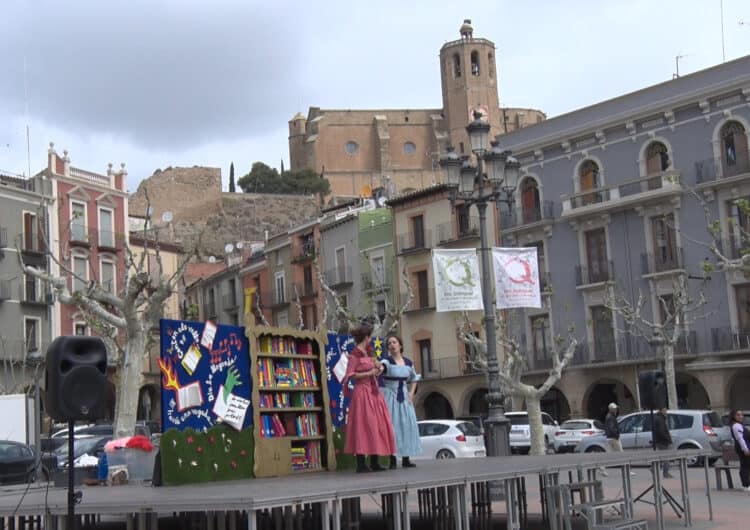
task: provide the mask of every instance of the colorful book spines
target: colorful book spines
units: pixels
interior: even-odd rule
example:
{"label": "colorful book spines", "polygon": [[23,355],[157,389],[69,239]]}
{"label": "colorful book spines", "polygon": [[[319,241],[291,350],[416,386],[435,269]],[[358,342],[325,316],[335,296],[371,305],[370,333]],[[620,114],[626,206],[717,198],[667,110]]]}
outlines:
{"label": "colorful book spines", "polygon": [[312,342],[308,340],[298,339],[291,337],[284,337],[264,335],[259,338],[259,346],[260,352],[266,353],[279,354],[304,355],[313,355],[313,350]]}
{"label": "colorful book spines", "polygon": [[321,469],[322,465],[321,452],[321,445],[319,441],[310,441],[301,446],[294,446],[291,450],[292,467],[293,471]]}
{"label": "colorful book spines", "polygon": [[297,436],[318,436],[320,433],[318,415],[314,413],[306,413],[304,414],[300,414],[296,419],[296,428]]}
{"label": "colorful book spines", "polygon": [[261,415],[261,422],[262,426],[261,431],[262,438],[267,438],[282,437],[287,435],[286,429],[278,414],[274,413],[275,414],[265,414]]}

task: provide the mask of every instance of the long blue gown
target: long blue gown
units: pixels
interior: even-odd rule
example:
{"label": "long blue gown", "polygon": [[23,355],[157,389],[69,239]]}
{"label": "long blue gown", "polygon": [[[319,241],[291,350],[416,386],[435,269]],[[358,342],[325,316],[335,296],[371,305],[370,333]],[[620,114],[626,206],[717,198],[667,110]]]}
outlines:
{"label": "long blue gown", "polygon": [[420,379],[413,366],[413,362],[405,357],[403,366],[396,364],[392,357],[388,356],[382,359],[385,370],[381,378],[383,394],[390,413],[396,440],[397,457],[408,457],[420,455],[422,451],[415,410],[408,396],[408,386]]}

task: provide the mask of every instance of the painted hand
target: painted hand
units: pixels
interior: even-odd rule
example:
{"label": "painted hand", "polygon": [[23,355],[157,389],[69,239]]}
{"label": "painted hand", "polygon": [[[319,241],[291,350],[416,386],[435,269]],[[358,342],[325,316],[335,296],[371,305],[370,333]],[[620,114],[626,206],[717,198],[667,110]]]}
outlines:
{"label": "painted hand", "polygon": [[225,402],[228,400],[231,393],[234,388],[242,384],[239,378],[239,373],[236,367],[231,367],[228,371],[226,380],[223,389],[223,397]]}

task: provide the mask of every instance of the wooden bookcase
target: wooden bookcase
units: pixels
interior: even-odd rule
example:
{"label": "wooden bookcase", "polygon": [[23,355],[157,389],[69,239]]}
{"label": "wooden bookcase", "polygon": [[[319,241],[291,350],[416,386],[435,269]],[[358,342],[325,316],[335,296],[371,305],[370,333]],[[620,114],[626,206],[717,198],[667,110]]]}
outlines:
{"label": "wooden bookcase", "polygon": [[333,444],[325,359],[325,347],[328,334],[293,329],[255,326],[251,324],[245,327],[249,342],[252,383],[253,423],[255,446],[255,477],[268,477],[335,469],[335,453]]}

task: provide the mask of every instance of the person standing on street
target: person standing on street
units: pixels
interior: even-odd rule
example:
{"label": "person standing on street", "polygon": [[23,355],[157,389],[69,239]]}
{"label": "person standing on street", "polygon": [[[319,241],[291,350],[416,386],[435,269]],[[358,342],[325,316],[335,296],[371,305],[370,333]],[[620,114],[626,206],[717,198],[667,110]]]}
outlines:
{"label": "person standing on street", "polygon": [[740,463],[740,477],[742,488],[746,491],[750,492],[750,432],[743,422],[744,415],[741,410],[732,410],[730,413],[730,427],[734,443],[735,449],[738,455]]}
{"label": "person standing on street", "polygon": [[620,433],[617,419],[618,411],[618,406],[615,402],[609,404],[608,408],[608,412],[605,419],[605,433],[608,443],[608,449],[613,452],[622,452],[623,450],[620,440]]}
{"label": "person standing on street", "polygon": [[[671,433],[669,432],[668,423],[667,408],[662,406],[654,417],[652,429],[654,447],[658,450],[670,450],[672,443]],[[665,460],[662,465],[663,474],[664,478],[674,478],[669,472],[669,461]]]}

